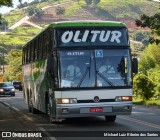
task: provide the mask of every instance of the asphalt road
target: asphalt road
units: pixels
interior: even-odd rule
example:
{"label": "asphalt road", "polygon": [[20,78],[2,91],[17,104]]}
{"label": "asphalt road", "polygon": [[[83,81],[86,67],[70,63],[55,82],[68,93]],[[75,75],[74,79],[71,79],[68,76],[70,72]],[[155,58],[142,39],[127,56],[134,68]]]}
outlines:
{"label": "asphalt road", "polygon": [[[37,131],[43,132],[44,136],[48,136],[42,139],[51,139],[55,140],[55,139],[59,140],[66,139],[68,140],[75,139],[75,137],[69,137],[72,136],[76,136],[76,140],[83,139],[90,139],[94,140],[101,139],[131,139],[135,140],[139,139],[141,140],[143,139],[148,140],[153,139],[158,140],[160,137],[160,109],[155,107],[133,106],[133,110],[132,115],[122,116],[118,116],[115,123],[111,123],[105,122],[105,118],[103,116],[99,117],[81,118],[74,118],[66,120],[58,124],[50,124],[48,117],[44,114],[32,114],[28,112],[27,106],[24,102],[23,97],[23,92],[17,91],[15,97],[5,96],[0,96],[0,131],[20,131],[24,132],[29,131]],[[137,136],[141,133],[148,135],[147,137]],[[129,137],[125,137],[126,134],[129,133]],[[159,133],[159,137],[155,136]],[[106,137],[103,137],[105,132]],[[17,139],[22,139],[20,138],[14,138]],[[107,136],[110,135],[111,137]],[[54,137],[53,135],[54,132]]]}

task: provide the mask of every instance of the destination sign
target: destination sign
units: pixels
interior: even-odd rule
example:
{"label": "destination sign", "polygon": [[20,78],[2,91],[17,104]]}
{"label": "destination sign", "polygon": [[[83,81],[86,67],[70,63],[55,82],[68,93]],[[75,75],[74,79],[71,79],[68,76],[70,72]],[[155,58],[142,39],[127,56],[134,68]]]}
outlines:
{"label": "destination sign", "polygon": [[58,31],[58,40],[60,46],[94,46],[99,45],[97,46],[116,45],[128,45],[128,43],[127,32],[125,28],[119,29],[115,29],[112,28],[108,29],[74,29],[62,30]]}
{"label": "destination sign", "polygon": [[62,34],[61,40],[63,43],[67,43],[73,40],[75,42],[86,42],[88,37],[89,37],[89,34],[91,34],[90,42],[91,40],[91,42],[95,42],[97,39],[101,42],[105,42],[109,41],[112,42],[119,43],[121,42],[120,38],[122,35],[123,34],[119,31],[113,31],[107,30],[109,31],[100,30],[102,31],[98,30],[94,30],[88,31],[90,30],[85,30],[85,31],[81,36],[81,31],[79,30],[74,33],[73,31],[67,31]]}

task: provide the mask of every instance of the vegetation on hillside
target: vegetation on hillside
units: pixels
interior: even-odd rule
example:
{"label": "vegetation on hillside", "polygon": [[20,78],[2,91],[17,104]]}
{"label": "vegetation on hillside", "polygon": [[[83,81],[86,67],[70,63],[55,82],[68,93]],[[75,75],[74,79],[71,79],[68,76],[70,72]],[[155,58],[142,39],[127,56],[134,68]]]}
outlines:
{"label": "vegetation on hillside", "polygon": [[22,61],[22,51],[20,50],[12,50],[8,53],[7,60],[8,64],[7,73],[6,71],[4,77],[6,80],[7,81],[19,80],[20,76],[22,73],[21,63]]}
{"label": "vegetation on hillside", "polygon": [[[144,27],[142,28],[146,27],[148,27],[152,30],[151,34],[152,32],[152,37],[150,39],[150,43],[154,43],[154,41],[157,45],[160,44],[160,12],[152,16],[149,16],[145,14],[141,15],[141,19],[140,20],[136,20],[136,25],[139,26]],[[159,8],[160,10],[160,7]]]}
{"label": "vegetation on hillside", "polygon": [[141,20],[136,20],[136,22],[137,26],[146,27],[147,27],[151,28],[151,32],[152,36],[150,39],[150,43],[152,43],[147,47],[145,49],[141,55],[141,58],[139,62],[140,66],[139,67],[139,74],[134,77],[134,92],[136,96],[140,94],[142,98],[147,100],[152,98],[152,103],[154,98],[154,100],[160,99],[160,52],[160,28],[160,13],[156,13],[155,15],[151,16],[143,15],[141,16]]}
{"label": "vegetation on hillside", "polygon": [[0,0],[0,6],[8,6],[8,7],[12,6],[12,1],[14,0]]}

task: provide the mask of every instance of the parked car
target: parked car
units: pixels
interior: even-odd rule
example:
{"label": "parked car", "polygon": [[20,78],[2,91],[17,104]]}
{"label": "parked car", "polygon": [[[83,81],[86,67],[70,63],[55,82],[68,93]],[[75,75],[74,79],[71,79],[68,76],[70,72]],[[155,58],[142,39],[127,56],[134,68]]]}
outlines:
{"label": "parked car", "polygon": [[15,89],[19,89],[17,90],[22,91],[22,83],[19,81],[13,81],[12,83]]}
{"label": "parked car", "polygon": [[15,89],[11,82],[0,82],[0,95],[8,95],[15,96]]}

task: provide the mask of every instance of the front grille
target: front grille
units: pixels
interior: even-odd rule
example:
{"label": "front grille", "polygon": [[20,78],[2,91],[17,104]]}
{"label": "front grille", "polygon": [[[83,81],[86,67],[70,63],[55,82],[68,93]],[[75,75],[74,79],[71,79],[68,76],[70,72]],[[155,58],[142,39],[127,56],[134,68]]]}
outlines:
{"label": "front grille", "polygon": [[[77,100],[77,103],[95,103],[94,100]],[[115,99],[100,99],[99,102],[115,102]]]}
{"label": "front grille", "polygon": [[11,90],[12,89],[4,89],[5,92],[7,92]]}

